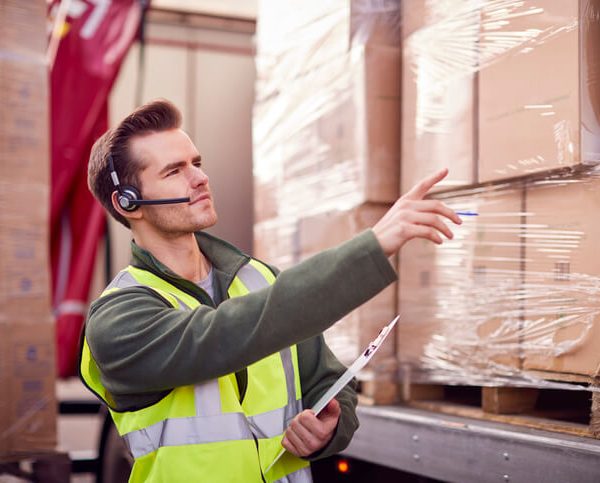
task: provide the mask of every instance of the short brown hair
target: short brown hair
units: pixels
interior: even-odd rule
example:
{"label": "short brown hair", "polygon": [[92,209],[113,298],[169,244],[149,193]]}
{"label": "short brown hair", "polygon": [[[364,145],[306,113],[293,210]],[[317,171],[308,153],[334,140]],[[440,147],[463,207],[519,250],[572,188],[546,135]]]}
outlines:
{"label": "short brown hair", "polygon": [[139,173],[144,167],[142,160],[132,158],[130,150],[130,140],[137,136],[174,129],[181,128],[181,113],[173,104],[168,101],[161,99],[146,104],[138,108],[123,120],[114,128],[107,131],[92,146],[88,168],[88,186],[93,194],[114,218],[128,228],[131,228],[128,220],[124,217],[113,207],[111,198],[115,188],[111,178],[108,157],[112,156],[114,168],[118,175],[121,185],[132,185],[140,190]]}

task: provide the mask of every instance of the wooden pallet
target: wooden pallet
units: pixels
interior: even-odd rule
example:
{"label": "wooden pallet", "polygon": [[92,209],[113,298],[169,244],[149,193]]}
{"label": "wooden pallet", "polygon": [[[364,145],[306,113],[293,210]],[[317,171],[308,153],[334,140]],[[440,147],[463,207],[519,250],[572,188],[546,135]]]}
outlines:
{"label": "wooden pallet", "polygon": [[[435,384],[410,384],[405,382],[399,390],[403,404],[413,407],[447,414],[506,423],[522,426],[600,439],[600,392],[549,388],[461,386],[451,386]],[[539,373],[549,380],[560,381],[566,384],[575,383],[600,389],[599,381],[581,376],[565,377],[560,380],[561,375]]]}
{"label": "wooden pallet", "polygon": [[41,453],[21,454],[9,454],[1,455],[0,460],[0,481],[2,481],[2,475],[10,475],[26,481],[50,483],[69,483],[71,474],[71,462],[68,454],[63,452],[39,452]]}

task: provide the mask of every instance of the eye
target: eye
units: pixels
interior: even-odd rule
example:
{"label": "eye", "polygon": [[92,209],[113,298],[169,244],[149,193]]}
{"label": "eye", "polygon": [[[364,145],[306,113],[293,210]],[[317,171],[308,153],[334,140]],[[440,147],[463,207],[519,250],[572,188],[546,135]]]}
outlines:
{"label": "eye", "polygon": [[193,164],[194,166],[199,168],[202,167],[202,161],[200,160],[196,160],[198,161],[194,161]]}
{"label": "eye", "polygon": [[174,175],[178,173],[179,171],[179,169],[174,169],[170,171],[165,175],[165,177],[169,177]]}

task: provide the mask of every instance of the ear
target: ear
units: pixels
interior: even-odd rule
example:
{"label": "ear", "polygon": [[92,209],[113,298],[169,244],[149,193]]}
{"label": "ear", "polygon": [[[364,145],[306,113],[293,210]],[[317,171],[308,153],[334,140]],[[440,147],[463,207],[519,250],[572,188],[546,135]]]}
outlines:
{"label": "ear", "polygon": [[138,220],[142,218],[142,213],[140,209],[133,211],[127,211],[122,208],[119,204],[118,199],[119,193],[115,190],[111,195],[111,201],[114,209],[125,218],[129,220]]}

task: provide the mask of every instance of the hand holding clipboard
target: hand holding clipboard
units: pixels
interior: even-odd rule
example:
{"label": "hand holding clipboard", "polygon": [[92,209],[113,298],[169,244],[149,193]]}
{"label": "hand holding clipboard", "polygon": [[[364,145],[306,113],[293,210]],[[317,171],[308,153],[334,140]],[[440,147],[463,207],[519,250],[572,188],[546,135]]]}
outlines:
{"label": "hand holding clipboard", "polygon": [[[371,342],[363,353],[356,359],[333,385],[317,402],[312,409],[316,417],[327,405],[351,380],[371,359],[382,344],[397,322],[400,316],[398,315],[387,325],[381,330],[376,339]],[[264,472],[267,473],[286,451],[283,448],[278,454],[274,460]]]}

